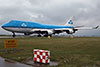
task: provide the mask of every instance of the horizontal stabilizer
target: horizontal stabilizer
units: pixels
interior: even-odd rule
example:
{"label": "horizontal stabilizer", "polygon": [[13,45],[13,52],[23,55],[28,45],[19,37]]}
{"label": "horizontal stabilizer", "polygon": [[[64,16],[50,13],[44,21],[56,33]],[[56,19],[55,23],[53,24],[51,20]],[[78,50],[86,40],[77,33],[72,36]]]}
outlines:
{"label": "horizontal stabilizer", "polygon": [[98,26],[94,27],[92,28],[95,29],[99,28],[99,26]]}
{"label": "horizontal stabilizer", "polygon": [[83,30],[88,30],[92,29],[96,29],[100,26],[95,26],[97,27],[86,27],[76,28],[74,29]]}
{"label": "horizontal stabilizer", "polygon": [[73,28],[78,28],[83,27],[85,26],[76,26]]}

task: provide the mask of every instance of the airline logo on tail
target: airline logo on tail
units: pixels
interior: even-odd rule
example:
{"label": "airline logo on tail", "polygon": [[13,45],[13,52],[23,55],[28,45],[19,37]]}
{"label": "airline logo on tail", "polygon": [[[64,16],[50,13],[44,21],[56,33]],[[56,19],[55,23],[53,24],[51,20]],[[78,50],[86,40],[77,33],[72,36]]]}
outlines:
{"label": "airline logo on tail", "polygon": [[64,26],[73,26],[73,15],[66,23]]}
{"label": "airline logo on tail", "polygon": [[68,24],[73,24],[72,20],[69,20]]}

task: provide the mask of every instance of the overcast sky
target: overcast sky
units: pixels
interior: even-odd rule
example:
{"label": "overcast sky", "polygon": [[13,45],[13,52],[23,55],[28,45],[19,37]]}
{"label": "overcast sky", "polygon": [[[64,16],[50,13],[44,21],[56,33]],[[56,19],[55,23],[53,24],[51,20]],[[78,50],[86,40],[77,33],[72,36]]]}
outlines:
{"label": "overcast sky", "polygon": [[[0,25],[4,24],[10,21],[11,20],[18,20],[33,21],[46,24],[60,25],[64,25],[68,19],[72,16],[74,16],[74,21],[73,21],[75,26],[81,26],[79,25],[90,26],[95,26],[99,25],[100,27],[100,0],[0,0]],[[96,36],[94,35],[100,36],[100,28],[97,30],[88,30],[84,31],[86,30],[80,31],[80,30],[76,33],[73,35],[92,35]],[[0,29],[0,34],[12,34],[6,31],[1,28]]]}

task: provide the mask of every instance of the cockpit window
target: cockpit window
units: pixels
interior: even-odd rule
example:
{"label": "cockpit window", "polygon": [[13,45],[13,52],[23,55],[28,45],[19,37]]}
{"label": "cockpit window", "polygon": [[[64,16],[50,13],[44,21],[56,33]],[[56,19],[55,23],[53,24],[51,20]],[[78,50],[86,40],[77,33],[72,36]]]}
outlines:
{"label": "cockpit window", "polygon": [[10,22],[14,22],[12,19]]}

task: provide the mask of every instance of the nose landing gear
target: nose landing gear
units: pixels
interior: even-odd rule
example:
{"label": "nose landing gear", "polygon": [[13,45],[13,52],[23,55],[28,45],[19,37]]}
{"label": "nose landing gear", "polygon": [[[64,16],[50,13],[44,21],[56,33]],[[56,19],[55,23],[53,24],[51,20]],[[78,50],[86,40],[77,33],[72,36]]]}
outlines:
{"label": "nose landing gear", "polygon": [[15,35],[16,36],[14,32],[11,32],[14,34],[12,35],[14,39]]}

